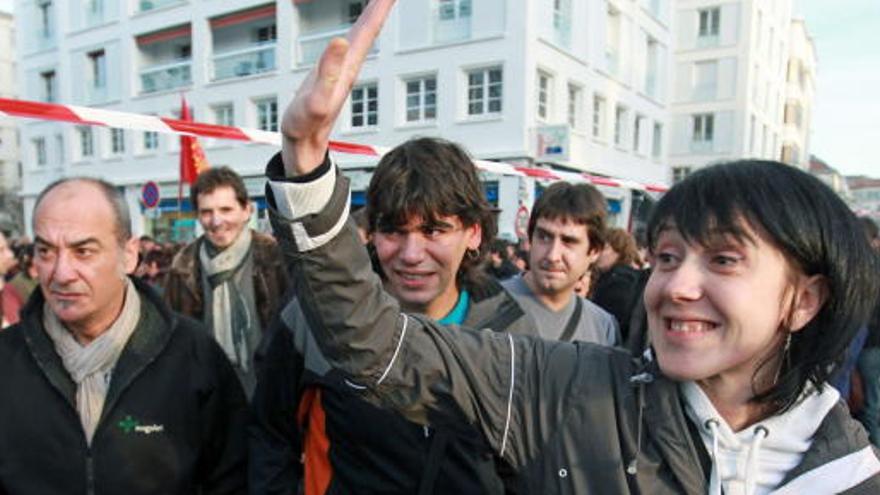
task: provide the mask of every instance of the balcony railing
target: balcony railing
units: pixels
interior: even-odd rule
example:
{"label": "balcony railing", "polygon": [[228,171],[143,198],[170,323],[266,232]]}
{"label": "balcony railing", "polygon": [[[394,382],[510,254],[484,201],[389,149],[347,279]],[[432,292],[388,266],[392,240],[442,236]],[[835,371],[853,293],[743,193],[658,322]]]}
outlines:
{"label": "balcony railing", "polygon": [[191,83],[191,60],[188,59],[167,64],[146,68],[140,72],[142,93],[148,93],[173,89],[190,85]]}
{"label": "balcony railing", "polygon": [[161,8],[170,5],[181,3],[185,0],[139,0],[139,12],[143,12]]}
{"label": "balcony railing", "polygon": [[220,80],[251,75],[271,71],[276,68],[275,57],[276,42],[264,43],[246,48],[224,52],[214,55],[213,80]]}
{"label": "balcony railing", "polygon": [[[330,40],[335,37],[341,37],[346,35],[350,28],[350,24],[346,24],[334,29],[322,32],[300,36],[298,41],[300,54],[299,61],[300,65],[305,65],[314,64],[320,57]],[[377,54],[379,50],[379,42],[377,39],[371,48],[369,55]]]}

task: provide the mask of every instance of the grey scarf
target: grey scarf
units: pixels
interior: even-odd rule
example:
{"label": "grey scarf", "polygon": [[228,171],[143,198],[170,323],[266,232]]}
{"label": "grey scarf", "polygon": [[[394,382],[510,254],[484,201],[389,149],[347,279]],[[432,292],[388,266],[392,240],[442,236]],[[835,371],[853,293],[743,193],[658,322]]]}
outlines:
{"label": "grey scarf", "polygon": [[77,409],[89,446],[101,416],[113,369],[127,342],[134,331],[140,318],[141,308],[140,297],[133,283],[127,279],[127,287],[122,312],[106,331],[85,346],[80,344],[52,311],[49,304],[43,304],[43,324],[63,364],[77,387],[76,395]]}
{"label": "grey scarf", "polygon": [[251,352],[248,336],[259,328],[254,310],[256,305],[246,299],[246,290],[237,283],[237,276],[248,260],[251,249],[252,234],[250,229],[245,228],[233,244],[222,251],[211,255],[207,241],[203,242],[199,254],[202,268],[210,287],[205,287],[207,294],[206,300],[211,302],[211,312],[205,312],[206,321],[213,330],[215,338],[224,350],[232,363],[247,373]]}

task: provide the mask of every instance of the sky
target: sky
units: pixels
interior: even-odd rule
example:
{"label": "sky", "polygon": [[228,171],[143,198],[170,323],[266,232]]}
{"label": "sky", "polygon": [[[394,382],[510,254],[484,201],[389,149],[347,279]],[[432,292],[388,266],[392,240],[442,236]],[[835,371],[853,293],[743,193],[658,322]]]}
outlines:
{"label": "sky", "polygon": [[845,175],[867,175],[880,178],[880,147],[874,148],[880,144],[880,0],[795,0],[794,16],[803,18],[816,47],[818,63],[810,152],[822,159]]}
{"label": "sky", "polygon": [[[794,0],[794,15],[804,19],[817,50],[818,66],[810,151],[846,175],[867,175],[880,178],[880,81],[880,0]],[[0,10],[12,11],[14,0],[0,0]]]}

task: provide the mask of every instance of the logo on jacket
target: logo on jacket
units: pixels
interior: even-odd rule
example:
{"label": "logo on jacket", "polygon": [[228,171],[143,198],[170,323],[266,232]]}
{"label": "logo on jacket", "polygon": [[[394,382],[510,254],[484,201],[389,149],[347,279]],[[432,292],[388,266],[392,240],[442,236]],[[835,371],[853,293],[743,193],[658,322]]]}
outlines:
{"label": "logo on jacket", "polygon": [[154,433],[160,433],[164,431],[164,426],[156,424],[144,425],[138,420],[127,414],[124,419],[120,421],[117,425],[123,433],[127,434],[134,433],[140,433],[146,435],[150,435]]}

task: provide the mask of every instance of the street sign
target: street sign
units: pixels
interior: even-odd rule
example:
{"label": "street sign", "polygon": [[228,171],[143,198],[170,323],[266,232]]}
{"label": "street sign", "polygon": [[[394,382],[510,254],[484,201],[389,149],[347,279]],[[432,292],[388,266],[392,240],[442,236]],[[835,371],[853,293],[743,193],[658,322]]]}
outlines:
{"label": "street sign", "polygon": [[153,181],[148,181],[142,186],[141,195],[141,201],[146,208],[155,208],[159,203],[161,197],[158,185]]}

